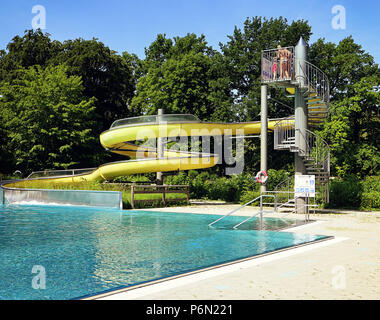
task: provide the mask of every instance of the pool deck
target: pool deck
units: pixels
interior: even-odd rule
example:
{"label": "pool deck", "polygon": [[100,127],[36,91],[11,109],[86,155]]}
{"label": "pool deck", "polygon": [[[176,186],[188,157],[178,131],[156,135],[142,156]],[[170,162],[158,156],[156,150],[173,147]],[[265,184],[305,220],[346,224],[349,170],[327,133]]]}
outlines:
{"label": "pool deck", "polygon": [[[136,299],[159,300],[173,299],[200,300],[229,300],[284,299],[297,300],[312,299],[316,300],[323,299],[380,299],[380,212],[336,211],[332,213],[320,213],[310,215],[310,219],[317,221],[312,223],[287,230],[289,232],[335,236],[334,239],[279,252],[217,268],[214,268],[150,285],[106,295],[98,298],[103,299]],[[197,213],[208,214],[225,214],[238,207],[238,205],[222,204],[203,204],[199,203],[191,206],[150,209],[156,211]],[[245,207],[235,215],[247,216],[255,213],[258,209],[254,207]],[[287,217],[302,219],[301,215],[292,215]]]}

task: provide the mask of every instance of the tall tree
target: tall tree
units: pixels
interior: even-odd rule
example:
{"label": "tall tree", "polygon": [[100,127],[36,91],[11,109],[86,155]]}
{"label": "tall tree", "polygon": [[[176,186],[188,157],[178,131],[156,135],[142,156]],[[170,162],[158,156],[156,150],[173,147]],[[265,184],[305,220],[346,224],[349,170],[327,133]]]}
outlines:
{"label": "tall tree", "polygon": [[177,37],[172,40],[166,39],[165,35],[159,35],[146,51],[146,58],[144,62],[144,74],[139,80],[137,84],[136,96],[132,99],[132,108],[139,111],[143,114],[156,114],[158,109],[163,108],[168,113],[191,113],[202,119],[209,119],[215,117],[220,118],[218,107],[215,103],[222,103],[224,93],[222,91],[226,84],[220,78],[224,75],[218,66],[216,57],[221,55],[207,45],[204,35],[198,37],[194,34],[189,34],[184,37]]}
{"label": "tall tree", "polygon": [[330,81],[331,100],[329,117],[324,124],[320,133],[329,144],[331,149],[332,174],[340,176],[352,174],[362,177],[369,175],[379,174],[379,166],[380,162],[378,142],[380,138],[379,124],[380,120],[379,114],[380,98],[379,86],[380,80],[380,69],[371,55],[363,50],[361,46],[354,41],[352,37],[348,37],[336,44],[320,39],[311,45],[309,57],[312,63],[319,65],[327,75]]}
{"label": "tall tree", "polygon": [[[68,66],[50,66],[44,69],[37,66],[26,69],[20,69],[17,73],[17,79],[10,82],[1,82],[0,89],[2,96],[0,103],[0,120],[3,124],[7,139],[6,144],[6,152],[13,156],[15,166],[22,171],[63,168],[94,164],[89,161],[98,142],[93,133],[96,124],[93,115],[95,98],[86,98],[83,94],[84,89],[80,76],[67,76]],[[9,169],[4,170],[9,172],[15,168]],[[0,159],[3,164],[4,159]]]}
{"label": "tall tree", "polygon": [[16,36],[7,44],[7,51],[3,50],[1,51],[0,60],[0,80],[11,79],[18,68],[27,68],[34,65],[38,65],[44,67],[48,64],[49,60],[57,54],[61,49],[61,43],[58,41],[52,41],[48,33],[44,33],[39,29],[37,30],[26,30],[23,37]]}
{"label": "tall tree", "polygon": [[94,38],[91,40],[78,39],[65,41],[62,46],[62,50],[51,60],[52,65],[65,64],[69,66],[68,71],[70,75],[74,75],[81,76],[84,88],[84,94],[88,97],[96,97],[96,113],[100,123],[98,132],[108,129],[110,125],[114,120],[126,117],[133,116],[129,108],[129,104],[134,93],[135,88],[133,72],[127,61],[120,56],[114,51],[105,46],[103,43]]}

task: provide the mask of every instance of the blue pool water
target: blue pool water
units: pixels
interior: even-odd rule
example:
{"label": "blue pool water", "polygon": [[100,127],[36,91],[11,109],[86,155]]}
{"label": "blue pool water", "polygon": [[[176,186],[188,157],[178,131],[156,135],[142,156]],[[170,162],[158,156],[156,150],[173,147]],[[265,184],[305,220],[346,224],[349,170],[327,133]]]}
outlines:
{"label": "blue pool water", "polygon": [[[326,238],[318,235],[302,235],[283,232],[247,230],[231,230],[230,226],[237,222],[242,221],[243,217],[228,217],[219,228],[211,229],[206,226],[219,216],[213,215],[156,212],[146,211],[124,211],[83,207],[41,206],[0,206],[0,299],[72,299],[153,280],[276,250]],[[33,289],[32,282],[42,285],[35,277],[44,277],[45,271],[45,289]],[[44,269],[33,270],[34,266],[40,266]]]}

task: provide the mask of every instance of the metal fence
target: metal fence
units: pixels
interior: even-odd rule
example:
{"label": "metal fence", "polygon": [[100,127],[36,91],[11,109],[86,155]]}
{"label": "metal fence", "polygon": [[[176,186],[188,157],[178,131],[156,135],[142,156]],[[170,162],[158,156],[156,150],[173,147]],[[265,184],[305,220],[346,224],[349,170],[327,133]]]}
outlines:
{"label": "metal fence", "polygon": [[294,47],[284,47],[286,48],[281,48],[266,50],[262,51],[261,64],[261,79],[263,83],[269,83],[287,81],[295,81],[295,68]]}
{"label": "metal fence", "polygon": [[53,177],[70,176],[84,174],[92,172],[98,168],[86,168],[84,169],[76,169],[56,170],[50,170],[36,171],[31,173],[26,179],[30,179],[48,177]]}

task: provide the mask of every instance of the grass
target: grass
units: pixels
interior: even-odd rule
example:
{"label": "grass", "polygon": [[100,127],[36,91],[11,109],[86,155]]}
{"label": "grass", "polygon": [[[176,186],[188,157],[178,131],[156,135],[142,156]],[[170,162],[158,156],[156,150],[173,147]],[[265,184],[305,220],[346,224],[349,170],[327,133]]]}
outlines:
{"label": "grass", "polygon": [[[122,192],[122,196],[123,204],[124,209],[131,209],[131,190],[130,185],[122,184],[113,184],[97,182],[90,182],[86,181],[78,182],[67,184],[43,183],[40,181],[28,181],[27,188],[34,189],[45,189],[68,190],[82,190],[105,191],[115,191]],[[135,194],[135,200],[157,200],[151,202],[143,203],[139,202],[135,204],[135,208],[156,207],[163,207],[162,198],[162,194],[156,194]],[[186,193],[169,193],[165,195],[166,199],[186,198]],[[180,200],[178,201],[173,201],[167,202],[167,205],[174,205],[183,204],[187,201]]]}

